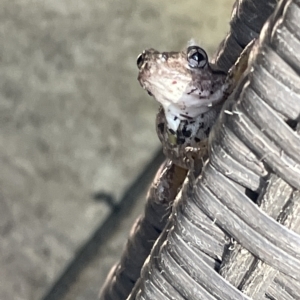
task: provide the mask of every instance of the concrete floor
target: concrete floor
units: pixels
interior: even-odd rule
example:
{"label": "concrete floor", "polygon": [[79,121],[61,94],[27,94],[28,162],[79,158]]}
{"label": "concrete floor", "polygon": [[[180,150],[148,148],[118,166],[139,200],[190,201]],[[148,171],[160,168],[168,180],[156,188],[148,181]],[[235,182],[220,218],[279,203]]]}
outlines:
{"label": "concrete floor", "polygon": [[[199,41],[211,54],[228,30],[232,0],[151,1],[95,0],[53,0],[49,1],[27,0],[2,0],[0,8],[0,212],[0,300],[29,300],[42,299],[65,270],[76,258],[77,253],[111,215],[112,211],[111,202],[120,203],[126,190],[144,169],[146,164],[153,158],[159,146],[154,127],[155,112],[158,106],[139,86],[137,79],[136,56],[145,48],[152,47],[162,50],[180,50],[191,37]],[[144,191],[138,197],[127,216],[120,214],[120,223],[109,231],[94,259],[82,270],[64,295],[57,295],[55,299],[95,299],[99,288],[111,264],[119,256],[133,219],[139,214],[143,207]],[[97,200],[95,194],[111,201]]]}

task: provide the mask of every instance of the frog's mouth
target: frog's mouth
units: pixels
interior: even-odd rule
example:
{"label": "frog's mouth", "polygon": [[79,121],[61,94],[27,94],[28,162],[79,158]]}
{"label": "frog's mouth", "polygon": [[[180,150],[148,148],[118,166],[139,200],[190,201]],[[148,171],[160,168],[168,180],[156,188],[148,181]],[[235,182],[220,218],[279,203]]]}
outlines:
{"label": "frog's mouth", "polygon": [[151,91],[147,88],[143,82],[143,81],[140,77],[139,75],[138,80],[143,89],[147,92],[149,96],[154,96]]}

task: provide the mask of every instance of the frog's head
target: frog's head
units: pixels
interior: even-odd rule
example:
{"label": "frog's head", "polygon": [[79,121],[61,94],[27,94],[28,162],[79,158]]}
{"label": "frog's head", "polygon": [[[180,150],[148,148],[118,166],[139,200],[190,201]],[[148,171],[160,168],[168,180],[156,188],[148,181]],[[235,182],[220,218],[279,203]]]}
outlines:
{"label": "frog's head", "polygon": [[222,72],[214,70],[208,61],[208,57],[205,51],[197,45],[188,46],[185,51],[177,52],[159,52],[153,49],[149,49],[142,52],[137,59],[137,65],[139,69],[138,79],[142,87],[159,102],[163,105],[169,127],[176,131],[181,120],[193,118],[209,110],[214,104],[219,103],[223,96],[224,86],[226,74]]}

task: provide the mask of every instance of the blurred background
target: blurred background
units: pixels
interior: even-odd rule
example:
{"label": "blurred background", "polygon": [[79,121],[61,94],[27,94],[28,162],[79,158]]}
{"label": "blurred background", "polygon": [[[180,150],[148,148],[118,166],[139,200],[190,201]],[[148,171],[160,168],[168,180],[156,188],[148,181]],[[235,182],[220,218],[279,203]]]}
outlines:
{"label": "blurred background", "polygon": [[185,1],[173,0],[50,0],[2,0],[0,8],[0,238],[0,300],[95,299],[109,269],[119,257],[133,221],[143,210],[147,189],[158,166],[163,158],[154,125],[158,104],[141,89],[137,80],[136,56],[144,49],[152,47],[162,51],[182,50],[189,39],[194,38],[211,55],[227,32],[233,0],[189,0]]}

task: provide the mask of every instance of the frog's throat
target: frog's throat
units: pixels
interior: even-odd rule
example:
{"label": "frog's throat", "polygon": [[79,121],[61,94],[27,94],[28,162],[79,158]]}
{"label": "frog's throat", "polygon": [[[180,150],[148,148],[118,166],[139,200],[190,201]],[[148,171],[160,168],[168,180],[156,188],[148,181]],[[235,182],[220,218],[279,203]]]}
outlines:
{"label": "frog's throat", "polygon": [[166,103],[168,102],[161,103],[164,109],[166,120],[167,120],[168,128],[172,131],[176,132],[180,124],[180,122],[184,120],[191,121],[196,118],[200,115],[205,113],[209,111],[214,107],[222,102],[224,98],[224,90],[222,89],[214,93],[213,97],[206,99],[198,100],[200,104],[196,103],[192,106],[187,106],[183,109],[181,104],[175,103]]}
{"label": "frog's throat", "polygon": [[177,130],[181,121],[182,121],[182,118],[180,118],[176,115],[178,114],[171,113],[173,112],[168,110],[170,109],[164,109],[165,113],[166,121],[167,119],[168,128],[175,133]]}

